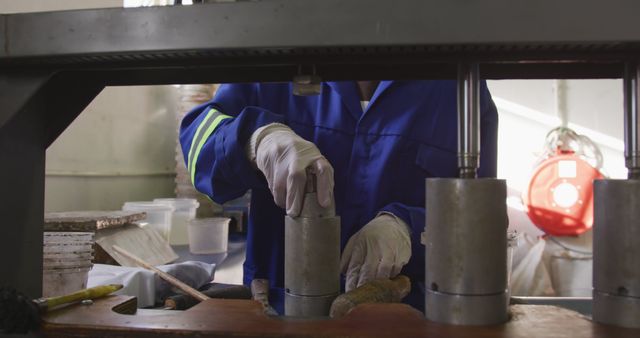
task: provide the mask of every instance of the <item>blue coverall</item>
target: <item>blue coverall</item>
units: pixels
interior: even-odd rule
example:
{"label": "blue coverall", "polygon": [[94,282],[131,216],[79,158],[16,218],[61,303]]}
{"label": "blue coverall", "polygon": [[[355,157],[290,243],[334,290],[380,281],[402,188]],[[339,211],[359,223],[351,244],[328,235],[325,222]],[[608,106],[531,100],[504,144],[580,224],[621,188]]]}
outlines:
{"label": "blue coverall", "polygon": [[[242,196],[248,189],[252,190],[247,236],[247,249],[244,267],[244,283],[249,284],[253,278],[269,278],[271,285],[271,301],[278,311],[282,312],[284,268],[284,210],[275,204],[264,177],[249,161],[245,147],[252,133],[260,127],[273,122],[284,123],[305,139],[314,143],[334,168],[336,213],[341,217],[341,243],[343,249],[350,237],[382,211],[388,211],[401,218],[411,227],[412,257],[402,271],[412,279],[412,291],[405,301],[418,309],[424,309],[424,285],[425,249],[419,240],[425,226],[425,177],[457,177],[457,134],[456,81],[381,81],[369,104],[363,112],[356,82],[323,82],[321,95],[302,97],[293,95],[291,84],[282,83],[262,84],[229,84],[221,86],[213,100],[194,109],[184,117],[180,131],[180,139],[187,166],[191,161],[194,186],[219,204]],[[496,109],[486,85],[482,81],[481,92],[481,163],[478,176],[495,178],[498,119]],[[192,148],[194,136],[198,140]],[[202,149],[195,155],[194,148]],[[205,129],[210,131],[202,136]]]}

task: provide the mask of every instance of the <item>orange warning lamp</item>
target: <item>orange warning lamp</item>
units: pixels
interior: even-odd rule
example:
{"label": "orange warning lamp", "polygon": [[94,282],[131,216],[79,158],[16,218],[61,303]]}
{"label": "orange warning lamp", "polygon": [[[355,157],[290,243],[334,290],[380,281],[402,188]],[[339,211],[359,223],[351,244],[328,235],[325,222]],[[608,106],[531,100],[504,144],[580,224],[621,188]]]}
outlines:
{"label": "orange warning lamp", "polygon": [[566,235],[578,235],[590,229],[593,224],[593,180],[605,178],[599,171],[572,151],[562,151],[558,150],[557,154],[545,160],[535,169],[527,190],[523,195],[523,202],[526,207],[528,216],[535,225],[548,234],[559,236]]}

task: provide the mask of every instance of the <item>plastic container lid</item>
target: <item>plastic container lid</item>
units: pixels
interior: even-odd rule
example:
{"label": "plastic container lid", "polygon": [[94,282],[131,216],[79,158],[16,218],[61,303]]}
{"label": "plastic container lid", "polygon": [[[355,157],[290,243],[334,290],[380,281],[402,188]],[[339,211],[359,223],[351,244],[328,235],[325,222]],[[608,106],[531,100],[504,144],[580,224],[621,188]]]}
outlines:
{"label": "plastic container lid", "polygon": [[196,199],[186,198],[155,198],[153,202],[172,206],[176,210],[183,210],[196,209],[200,206]]}
{"label": "plastic container lid", "polygon": [[129,202],[125,202],[121,210],[130,211],[142,211],[146,210],[155,211],[173,211],[174,209],[173,205],[162,204],[151,201],[133,201]]}

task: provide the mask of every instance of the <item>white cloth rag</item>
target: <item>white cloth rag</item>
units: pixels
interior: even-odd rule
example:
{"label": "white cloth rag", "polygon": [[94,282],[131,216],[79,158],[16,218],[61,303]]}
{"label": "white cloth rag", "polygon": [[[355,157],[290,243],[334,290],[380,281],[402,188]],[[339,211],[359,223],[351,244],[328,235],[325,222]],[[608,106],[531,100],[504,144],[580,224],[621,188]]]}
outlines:
{"label": "white cloth rag", "polygon": [[[168,283],[162,279],[153,272],[142,268],[117,266],[100,264],[95,264],[89,274],[87,286],[88,288],[100,285],[109,284],[122,284],[124,287],[114,294],[133,296],[137,297],[138,307],[143,308],[150,307],[163,302],[166,297],[179,292]],[[157,266],[157,268],[172,275],[186,284],[196,289],[212,281],[215,269],[215,264],[211,264],[195,261],[187,261],[187,262]]]}

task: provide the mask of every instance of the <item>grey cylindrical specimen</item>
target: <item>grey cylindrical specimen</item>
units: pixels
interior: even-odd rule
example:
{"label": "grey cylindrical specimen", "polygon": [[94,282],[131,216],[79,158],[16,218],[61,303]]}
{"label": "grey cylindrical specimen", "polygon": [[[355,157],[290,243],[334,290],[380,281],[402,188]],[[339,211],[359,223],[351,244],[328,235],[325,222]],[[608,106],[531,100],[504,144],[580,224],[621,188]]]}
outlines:
{"label": "grey cylindrical specimen", "polygon": [[608,179],[594,181],[594,203],[593,284],[594,292],[593,317],[595,321],[626,327],[640,328],[640,246],[637,242],[640,238],[640,180],[614,180]]}
{"label": "grey cylindrical specimen", "polygon": [[[507,230],[508,222],[506,210],[506,185],[504,180],[490,179],[473,179],[429,178],[426,182],[426,286],[427,290],[426,313],[428,319],[447,323],[468,325],[489,324],[507,321],[507,302],[501,303],[507,295]],[[461,317],[459,312],[467,305],[481,306],[482,301],[488,309],[492,309],[493,314],[467,312]],[[442,313],[442,309],[459,309],[448,313]],[[503,304],[498,309],[495,304]]]}
{"label": "grey cylindrical specimen", "polygon": [[640,129],[638,124],[640,123],[639,108],[638,104],[639,90],[638,81],[640,77],[640,69],[637,62],[628,62],[625,66],[623,81],[624,122],[625,146],[625,163],[628,170],[628,174],[629,178],[640,178],[640,138],[638,134]]}
{"label": "grey cylindrical specimen", "polygon": [[318,205],[316,198],[316,193],[312,191],[305,194],[305,198],[300,217],[285,217],[285,316],[328,316],[332,300],[340,293],[340,218],[335,216],[334,207],[323,208]]}
{"label": "grey cylindrical specimen", "polygon": [[476,63],[461,63],[458,67],[457,100],[458,118],[458,166],[461,178],[475,178],[479,167],[480,155],[480,86],[479,65]]}
{"label": "grey cylindrical specimen", "polygon": [[338,217],[326,218],[308,218],[302,217],[292,218],[287,216],[285,220],[285,288],[288,292],[296,295],[321,296],[335,293],[340,290],[339,276],[340,272],[340,223]]}

